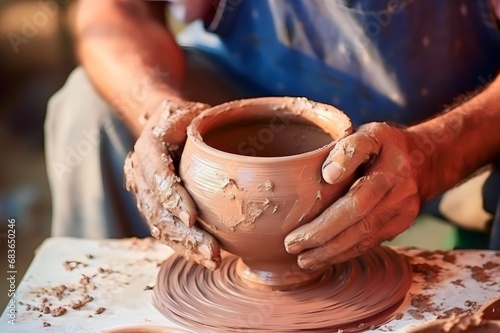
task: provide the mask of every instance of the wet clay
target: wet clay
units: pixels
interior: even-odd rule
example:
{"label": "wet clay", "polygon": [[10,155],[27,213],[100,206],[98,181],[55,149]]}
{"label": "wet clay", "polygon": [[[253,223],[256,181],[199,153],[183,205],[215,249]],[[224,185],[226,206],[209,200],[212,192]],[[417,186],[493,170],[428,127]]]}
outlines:
{"label": "wet clay", "polygon": [[411,333],[496,333],[500,332],[500,298],[496,298],[486,303],[474,314],[459,316],[454,316],[448,319],[438,320],[420,326],[411,331]]}
{"label": "wet clay", "polygon": [[484,319],[479,314],[467,316],[457,317],[444,320],[437,320],[431,323],[415,329],[411,330],[410,333],[496,333],[500,332],[500,322],[490,321]]}
{"label": "wet clay", "polygon": [[286,289],[300,281],[304,284],[317,278],[322,272],[302,271],[297,264],[297,257],[288,253],[284,246],[284,239],[291,231],[315,218],[345,192],[353,179],[334,185],[327,184],[322,178],[321,167],[336,142],[352,132],[352,124],[346,115],[332,106],[313,102],[303,98],[280,97],[243,100],[226,103],[204,111],[192,121],[187,131],[188,137],[181,160],[179,170],[183,184],[195,202],[198,209],[198,223],[219,241],[221,248],[241,258],[237,271],[249,285],[260,285],[264,289]]}
{"label": "wet clay", "polygon": [[236,272],[238,258],[233,255],[225,255],[219,270],[211,271],[187,261],[181,256],[171,257],[162,265],[154,291],[154,304],[161,313],[178,324],[196,332],[241,332],[245,331],[268,332],[338,332],[356,332],[365,331],[383,324],[394,318],[411,284],[412,278],[411,266],[399,255],[388,247],[377,247],[365,254],[340,265],[329,267],[317,281],[294,290],[270,292],[249,287]]}
{"label": "wet clay", "polygon": [[[230,153],[248,156],[265,157],[278,157],[295,155],[311,151],[326,145],[333,141],[331,136],[315,126],[306,124],[285,122],[271,124],[272,118],[259,121],[249,122],[242,122],[214,129],[202,136],[206,144],[216,149]],[[275,132],[270,128],[275,128]]]}

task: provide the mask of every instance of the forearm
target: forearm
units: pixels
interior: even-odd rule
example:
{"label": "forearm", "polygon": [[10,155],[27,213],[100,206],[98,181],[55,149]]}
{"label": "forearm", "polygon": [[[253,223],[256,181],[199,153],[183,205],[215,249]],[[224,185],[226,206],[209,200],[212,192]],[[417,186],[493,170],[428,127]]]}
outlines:
{"label": "forearm", "polygon": [[469,100],[446,113],[440,116],[407,129],[414,135],[418,149],[412,152],[412,164],[421,164],[421,179],[423,186],[421,195],[424,200],[428,200],[452,187],[482,167],[500,157],[500,75],[484,90]]}
{"label": "forearm", "polygon": [[136,0],[109,0],[103,1],[81,0],[79,5],[76,34],[78,55],[91,80],[101,95],[124,120],[133,133],[139,135],[146,119],[159,108],[163,100],[168,99],[183,101],[179,91],[184,75],[184,58],[181,50],[170,33],[161,24],[154,20],[146,4]]}

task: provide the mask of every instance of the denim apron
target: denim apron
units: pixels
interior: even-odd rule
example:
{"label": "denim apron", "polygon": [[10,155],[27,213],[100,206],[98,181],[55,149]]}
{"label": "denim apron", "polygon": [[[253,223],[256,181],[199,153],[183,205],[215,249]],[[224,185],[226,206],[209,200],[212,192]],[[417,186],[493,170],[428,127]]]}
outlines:
{"label": "denim apron", "polygon": [[[356,126],[371,121],[384,121],[407,125],[426,119],[453,103],[454,99],[463,94],[485,85],[495,77],[500,66],[500,33],[497,19],[488,0],[343,0],[221,0],[212,20],[204,25],[192,25],[178,38],[181,44],[198,48],[212,56],[241,77],[250,82],[257,95],[274,95],[303,96],[336,106],[348,114]],[[500,226],[497,220],[492,230],[496,234],[495,248],[500,249]],[[494,201],[498,202],[498,191]]]}

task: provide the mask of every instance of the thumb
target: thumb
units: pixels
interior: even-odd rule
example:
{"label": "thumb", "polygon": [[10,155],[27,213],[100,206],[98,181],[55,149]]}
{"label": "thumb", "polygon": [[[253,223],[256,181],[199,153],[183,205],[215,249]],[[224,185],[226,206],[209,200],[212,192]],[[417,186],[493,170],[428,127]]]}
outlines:
{"label": "thumb", "polygon": [[341,182],[354,173],[359,166],[369,161],[372,157],[380,152],[380,145],[373,134],[367,131],[359,130],[359,131],[340,140],[334,147],[329,154],[322,167],[322,176],[327,183],[333,184]]}
{"label": "thumb", "polygon": [[186,129],[193,119],[197,116],[204,110],[210,107],[206,104],[190,102],[185,105],[179,106],[174,106],[167,104],[163,108],[159,121],[154,126],[153,133],[157,140],[164,142],[169,146],[175,146],[184,144],[186,137]]}

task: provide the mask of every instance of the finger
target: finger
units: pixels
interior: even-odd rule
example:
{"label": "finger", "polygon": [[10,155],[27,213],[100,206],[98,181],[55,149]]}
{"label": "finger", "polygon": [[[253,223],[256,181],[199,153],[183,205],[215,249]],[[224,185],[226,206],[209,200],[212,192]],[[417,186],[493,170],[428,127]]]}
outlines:
{"label": "finger", "polygon": [[196,222],[197,216],[196,206],[189,194],[181,185],[181,179],[177,176],[172,159],[169,154],[162,151],[160,143],[155,144],[155,140],[147,140],[147,136],[141,136],[136,143],[132,159],[135,164],[142,166],[142,174],[144,179],[151,189],[158,197],[163,207],[172,214],[177,217],[187,226],[191,226]]}
{"label": "finger", "polygon": [[128,157],[125,168],[127,184],[134,184],[133,192],[136,196],[137,206],[139,210],[146,220],[153,236],[157,239],[173,248],[178,253],[182,255],[187,259],[201,264],[210,269],[213,270],[219,267],[221,262],[220,249],[218,242],[214,237],[198,227],[188,227],[167,211],[165,211],[158,201],[154,193],[148,189],[146,183],[139,172],[132,168],[131,161]]}
{"label": "finger", "polygon": [[132,156],[134,152],[129,152],[124,162],[124,170],[125,182],[125,186],[127,190],[135,195],[138,191],[137,186],[135,183],[135,179],[133,169],[134,165]]}
{"label": "finger", "polygon": [[335,237],[320,246],[302,253],[298,257],[299,266],[309,269],[322,263],[331,262],[341,254],[351,249],[355,249],[360,244],[368,243],[366,242],[377,244],[379,231],[385,224],[392,220],[397,213],[394,211],[382,211],[379,209],[375,209],[372,214],[361,219],[351,227],[347,229]]}
{"label": "finger", "polygon": [[298,263],[301,268],[309,269],[326,264],[334,264],[343,262],[358,256],[364,253],[370,249],[388,240],[392,239],[410,227],[414,220],[416,215],[412,215],[407,213],[395,213],[391,215],[382,214],[374,216],[372,220],[367,219],[346,230],[345,232],[321,247],[305,252],[298,257]]}
{"label": "finger", "polygon": [[158,218],[158,222],[151,229],[151,233],[156,239],[173,248],[175,252],[183,256],[188,260],[193,261],[206,267],[211,270],[215,270],[220,266],[221,260],[219,244],[214,237],[196,226],[188,227],[175,217],[165,212]]}
{"label": "finger", "polygon": [[358,132],[344,138],[335,144],[324,163],[322,169],[322,174],[325,181],[331,184],[334,184],[342,181],[354,173],[359,166],[367,162],[375,155],[379,154],[381,147],[373,134],[369,131],[364,131],[362,126]]}
{"label": "finger", "polygon": [[166,104],[164,106],[157,125],[153,129],[153,136],[161,142],[166,142],[168,150],[176,150],[179,146],[183,145],[186,139],[186,130],[191,121],[203,111],[209,107],[207,104],[199,103],[190,103],[181,106]]}
{"label": "finger", "polygon": [[379,204],[395,185],[384,173],[374,172],[360,178],[343,197],[338,200],[312,221],[292,231],[285,239],[285,247],[289,253],[298,253],[310,248],[314,248],[322,245],[342,232],[367,216]]}

